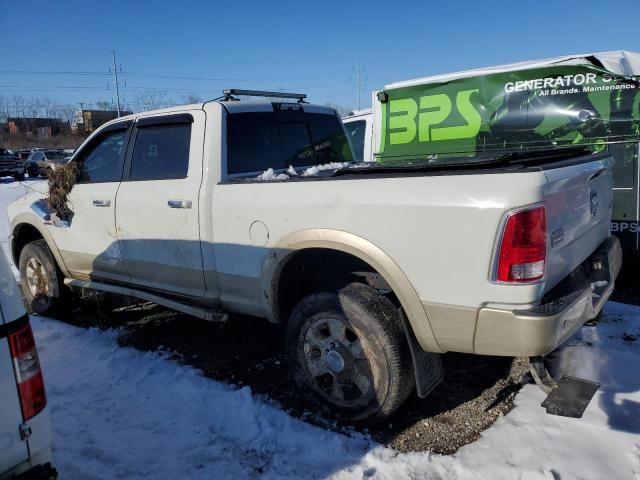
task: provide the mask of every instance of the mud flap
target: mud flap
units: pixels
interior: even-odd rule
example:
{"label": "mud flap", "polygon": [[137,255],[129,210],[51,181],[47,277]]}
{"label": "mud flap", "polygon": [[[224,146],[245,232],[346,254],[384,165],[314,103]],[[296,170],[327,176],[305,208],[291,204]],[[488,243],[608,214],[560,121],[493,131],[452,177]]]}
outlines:
{"label": "mud flap", "polygon": [[440,354],[431,352],[425,352],[418,343],[406,317],[403,311],[400,308],[400,313],[403,329],[409,345],[415,375],[416,389],[419,398],[424,398],[442,382],[444,375]]}
{"label": "mud flap", "polygon": [[[414,357],[414,367],[416,370],[416,389],[419,397],[424,398],[442,382],[443,378],[443,369],[441,359],[441,355],[436,353],[420,351]],[[416,367],[416,363],[420,364]]]}
{"label": "mud flap", "polygon": [[541,406],[545,408],[548,414],[556,415],[574,418],[581,418],[586,408],[600,386],[600,383],[568,376],[563,376],[556,386],[551,390],[546,399],[542,402]]}

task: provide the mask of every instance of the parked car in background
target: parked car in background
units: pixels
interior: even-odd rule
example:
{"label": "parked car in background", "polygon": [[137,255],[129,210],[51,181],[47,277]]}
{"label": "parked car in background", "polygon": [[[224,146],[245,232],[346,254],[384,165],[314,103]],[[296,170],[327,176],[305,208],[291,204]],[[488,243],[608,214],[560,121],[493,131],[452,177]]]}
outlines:
{"label": "parked car in background", "polygon": [[10,150],[2,148],[0,148],[0,177],[5,176],[13,176],[16,180],[21,181],[25,179],[25,169],[23,163],[17,154]]}
{"label": "parked car in background", "polygon": [[[0,252],[0,480],[16,478],[35,479],[53,479],[57,477],[56,471],[51,465],[51,431],[43,376],[40,366],[37,351],[28,316],[25,311],[21,295],[4,252]],[[31,268],[36,272],[40,267],[34,263]]]}
{"label": "parked car in background", "polygon": [[67,163],[70,157],[68,153],[61,149],[46,149],[44,150],[36,150],[31,153],[27,160],[25,167],[29,177],[46,176],[51,171],[55,170],[57,166],[63,165]]}
{"label": "parked car in background", "polygon": [[32,151],[32,149],[21,149],[16,152],[18,156],[24,164],[28,158]]}

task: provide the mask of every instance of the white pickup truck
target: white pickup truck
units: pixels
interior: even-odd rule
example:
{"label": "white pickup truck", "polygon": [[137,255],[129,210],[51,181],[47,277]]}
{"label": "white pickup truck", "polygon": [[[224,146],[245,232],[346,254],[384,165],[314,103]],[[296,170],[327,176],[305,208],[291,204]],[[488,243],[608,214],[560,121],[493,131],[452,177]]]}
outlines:
{"label": "white pickup truck", "polygon": [[47,313],[65,306],[69,286],[105,290],[145,299],[209,320],[227,320],[227,312],[239,312],[287,325],[286,346],[293,377],[307,399],[345,421],[378,420],[390,416],[415,388],[424,397],[441,381],[440,353],[449,351],[508,356],[548,354],[600,311],[611,293],[621,262],[620,246],[609,234],[612,194],[610,157],[571,150],[501,157],[449,158],[445,161],[409,161],[389,167],[352,163],[352,154],[342,123],[334,110],[301,102],[235,101],[232,92],[218,101],[135,114],[104,124],[72,156],[81,173],[67,197],[68,212],[61,216],[49,210],[42,194],[33,191],[9,206],[13,260],[20,270],[24,293],[36,312]]}

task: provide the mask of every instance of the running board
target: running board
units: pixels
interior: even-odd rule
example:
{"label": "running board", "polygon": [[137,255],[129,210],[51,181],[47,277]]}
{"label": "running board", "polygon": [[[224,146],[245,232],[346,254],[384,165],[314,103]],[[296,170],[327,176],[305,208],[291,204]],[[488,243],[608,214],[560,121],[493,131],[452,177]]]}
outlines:
{"label": "running board", "polygon": [[545,408],[548,414],[580,419],[596,392],[601,387],[599,383],[570,376],[563,376],[558,383],[553,379],[544,365],[541,357],[530,357],[530,371],[535,382],[547,395],[541,406]]}
{"label": "running board", "polygon": [[147,292],[121,286],[92,281],[88,281],[72,279],[65,279],[64,283],[71,287],[91,289],[133,297],[148,301],[204,320],[215,322],[225,322],[228,318],[228,314],[224,312],[206,309],[186,304]]}

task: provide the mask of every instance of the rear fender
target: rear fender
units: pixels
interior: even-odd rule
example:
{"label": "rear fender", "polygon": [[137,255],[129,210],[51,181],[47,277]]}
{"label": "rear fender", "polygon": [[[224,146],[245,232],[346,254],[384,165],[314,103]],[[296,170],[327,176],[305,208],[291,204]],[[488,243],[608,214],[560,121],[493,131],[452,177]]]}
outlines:
{"label": "rear fender", "polygon": [[279,275],[290,256],[297,251],[309,248],[325,248],[348,253],[364,261],[379,273],[395,293],[403,309],[418,343],[425,352],[443,353],[442,349],[438,346],[427,315],[415,289],[397,264],[381,249],[365,239],[347,232],[329,229],[307,229],[289,234],[276,243],[270,252],[263,266],[262,285],[262,307],[265,315],[270,321],[275,321],[278,312],[277,291]]}

